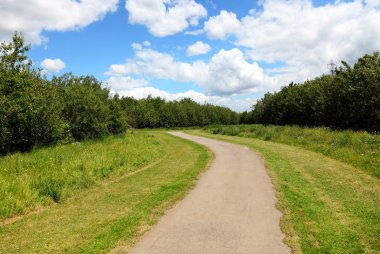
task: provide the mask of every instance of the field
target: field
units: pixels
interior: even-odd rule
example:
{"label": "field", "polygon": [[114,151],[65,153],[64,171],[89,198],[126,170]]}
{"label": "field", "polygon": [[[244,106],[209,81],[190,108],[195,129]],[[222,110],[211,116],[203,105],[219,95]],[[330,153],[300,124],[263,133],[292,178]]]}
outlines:
{"label": "field", "polygon": [[103,180],[128,173],[157,160],[163,156],[164,152],[162,145],[147,133],[137,133],[133,135],[124,135],[109,137],[101,142],[90,141],[40,149],[24,154],[19,153],[4,157],[0,157],[0,201],[0,220],[16,215],[25,213],[52,203],[58,203],[66,198]]}
{"label": "field", "polygon": [[[101,141],[91,141],[40,149],[24,154],[15,154],[0,158],[0,216],[0,253],[109,253],[123,253],[147,231],[168,208],[185,196],[201,172],[206,169],[213,155],[202,146],[166,134],[162,131],[144,131],[132,131],[124,135],[109,137]],[[285,241],[292,249],[293,253],[380,253],[380,220],[379,137],[365,132],[335,131],[321,128],[311,129],[296,127],[285,127],[249,125],[207,127],[202,130],[188,130],[189,133],[245,145],[259,153],[264,159],[278,198],[277,208],[282,211],[281,228],[286,235]]]}
{"label": "field", "polygon": [[203,129],[209,133],[252,138],[256,138],[261,140],[277,142],[294,146],[317,152],[330,157],[351,165],[368,173],[380,179],[380,135],[373,135],[366,132],[356,132],[348,130],[340,131],[336,131],[325,128],[305,128],[294,126],[277,126],[271,125],[267,126],[261,125],[238,125],[233,126],[216,126],[206,127]]}
{"label": "field", "polygon": [[[59,147],[42,149],[28,154],[19,154],[2,158],[3,181],[12,181],[11,185],[1,191],[7,193],[13,191],[17,194],[14,200],[20,200],[18,213],[30,211],[35,212],[3,221],[0,227],[0,253],[104,253],[116,248],[127,248],[145,231],[156,222],[157,218],[176,201],[183,197],[192,186],[199,173],[206,168],[211,155],[206,149],[193,143],[176,138],[162,132],[150,131],[138,131],[131,134],[107,139],[103,141],[75,144]],[[60,199],[56,204],[50,195],[41,194],[33,183],[42,177],[46,179],[61,179]],[[4,173],[4,165],[14,165],[18,165],[18,171],[7,170],[8,174]],[[23,190],[31,197],[29,202],[21,203]],[[54,155],[58,153],[62,155],[62,162],[57,163]],[[81,179],[89,181],[89,185],[76,184]],[[3,216],[15,213],[15,210],[7,209]],[[34,160],[35,164],[30,170],[26,170],[26,165],[31,165]],[[38,171],[39,165],[46,165]],[[22,184],[18,190],[16,187],[18,183]],[[8,199],[6,203],[12,203],[12,199]],[[107,174],[100,173],[105,169]],[[36,210],[36,205],[42,208]],[[4,180],[4,176],[9,178]]]}
{"label": "field", "polygon": [[[307,135],[297,137],[304,142],[296,142],[293,146],[270,141],[278,139],[273,132],[276,127],[269,127],[267,134],[265,127],[259,126],[260,135],[255,134],[267,141],[256,138],[246,137],[250,135],[240,131],[256,126],[244,126],[240,129],[236,127],[226,127],[208,128],[202,131],[188,131],[190,133],[248,146],[260,154],[263,158],[276,190],[278,199],[277,207],[283,212],[281,227],[286,234],[286,243],[292,247],[293,253],[380,253],[380,245],[380,184],[376,170],[368,170],[372,165],[366,167],[356,167],[352,165],[365,165],[364,161],[368,160],[378,162],[379,156],[371,155],[375,158],[367,158],[361,161],[355,161],[357,151],[364,147],[345,146],[341,145],[337,153],[331,152],[330,156],[326,156],[319,152],[310,151],[319,147],[322,151],[330,151],[334,148],[327,147],[323,150],[321,146],[327,139],[314,139],[314,143]],[[346,151],[350,156],[349,163],[344,163],[335,159],[342,151]],[[325,130],[318,130],[312,135],[313,130],[301,130],[309,135],[315,137]],[[355,139],[357,135],[363,135],[372,140],[378,140],[378,137],[373,137],[364,133],[355,134],[349,139]],[[284,143],[292,140],[287,133],[279,134]],[[347,136],[349,132],[337,133],[336,140],[340,140],[341,136]],[[215,134],[221,132],[235,136]],[[373,150],[378,153],[378,147]],[[231,134],[231,129],[236,131]],[[301,133],[299,128],[296,133]],[[374,147],[374,143],[368,146]],[[293,127],[282,127],[291,129]]]}

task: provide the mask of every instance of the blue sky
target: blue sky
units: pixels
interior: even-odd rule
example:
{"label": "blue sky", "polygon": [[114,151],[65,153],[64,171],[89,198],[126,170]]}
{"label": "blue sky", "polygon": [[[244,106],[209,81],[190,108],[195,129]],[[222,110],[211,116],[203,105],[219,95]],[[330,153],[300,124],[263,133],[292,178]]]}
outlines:
{"label": "blue sky", "polygon": [[328,72],[326,64],[332,59],[338,64],[341,59],[351,63],[364,54],[380,50],[380,0],[337,1],[319,0],[271,0],[249,1],[195,0],[85,0],[81,1],[61,0],[53,1],[21,0],[12,2],[0,0],[0,24],[0,40],[9,40],[15,29],[24,33],[26,41],[32,45],[29,56],[37,67],[41,68],[50,76],[71,72],[77,75],[93,75],[104,82],[113,91],[125,96],[141,98],[150,94],[171,100],[189,97],[197,101],[224,105],[238,111],[247,110],[267,91],[275,91],[292,81],[300,82]]}

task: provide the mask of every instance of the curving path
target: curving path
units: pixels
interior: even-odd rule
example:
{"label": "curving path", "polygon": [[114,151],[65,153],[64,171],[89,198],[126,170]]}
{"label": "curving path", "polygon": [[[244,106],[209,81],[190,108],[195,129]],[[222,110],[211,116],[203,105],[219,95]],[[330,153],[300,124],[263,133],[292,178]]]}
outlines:
{"label": "curving path", "polygon": [[279,226],[281,214],[275,207],[276,198],[270,179],[265,170],[263,162],[257,155],[247,148],[242,146],[172,131],[171,134],[202,144],[211,149],[215,154],[215,158],[209,170],[203,174],[196,187],[190,192],[186,198],[170,210],[166,214],[151,231],[146,234],[129,253],[136,254],[158,254],[213,253],[221,254],[225,253],[274,254],[291,253],[290,249],[282,241],[284,237]]}

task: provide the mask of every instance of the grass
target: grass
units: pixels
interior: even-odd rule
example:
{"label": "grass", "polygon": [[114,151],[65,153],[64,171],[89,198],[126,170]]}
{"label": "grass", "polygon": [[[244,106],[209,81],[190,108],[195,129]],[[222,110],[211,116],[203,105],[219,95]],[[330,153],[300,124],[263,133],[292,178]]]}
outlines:
{"label": "grass", "polygon": [[109,137],[101,141],[91,141],[40,149],[24,154],[19,153],[0,158],[0,221],[13,216],[27,213],[53,203],[58,203],[67,198],[106,179],[128,173],[157,160],[163,156],[164,152],[162,145],[158,142],[148,133],[141,132],[132,134]]}
{"label": "grass", "polygon": [[297,147],[253,138],[219,135],[198,131],[188,131],[190,133],[248,146],[260,153],[264,159],[276,191],[278,199],[277,207],[283,212],[281,227],[286,236],[285,242],[292,248],[293,253],[336,253],[340,254],[357,253],[380,253],[380,184],[379,179],[363,170],[320,154]]}
{"label": "grass", "polygon": [[0,226],[0,253],[107,253],[113,249],[123,249],[133,244],[143,232],[150,228],[164,212],[178,200],[183,197],[194,184],[197,177],[206,167],[211,158],[211,154],[202,146],[159,132],[144,132],[136,135],[148,135],[161,145],[166,154],[162,160],[134,174],[115,177],[105,181],[76,195],[66,199],[61,203],[37,214],[31,214],[16,222]]}
{"label": "grass", "polygon": [[278,142],[303,148],[328,156],[358,168],[380,179],[380,135],[375,135],[364,132],[356,132],[348,130],[340,131],[334,131],[327,128],[308,128],[293,126],[288,126],[241,125],[237,126],[223,126],[205,127],[205,130],[210,133],[261,139],[261,140]]}

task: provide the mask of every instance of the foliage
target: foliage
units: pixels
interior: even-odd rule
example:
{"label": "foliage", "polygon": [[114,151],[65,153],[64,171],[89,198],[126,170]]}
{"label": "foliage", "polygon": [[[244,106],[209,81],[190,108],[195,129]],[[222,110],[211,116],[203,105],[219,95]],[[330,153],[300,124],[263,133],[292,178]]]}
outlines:
{"label": "foliage", "polygon": [[2,43],[0,47],[0,155],[20,151],[28,151],[36,147],[58,144],[63,144],[90,139],[101,139],[108,135],[122,133],[130,126],[137,128],[166,128],[196,126],[203,126],[209,124],[236,124],[240,121],[238,114],[227,108],[208,104],[202,105],[189,99],[171,102],[160,98],[149,97],[145,99],[121,98],[117,95],[111,96],[108,88],[94,77],[90,76],[76,76],[70,73],[48,80],[39,70],[35,70],[26,55],[30,47],[24,45],[23,35],[16,33],[10,43]]}
{"label": "foliage", "polygon": [[26,54],[30,47],[24,45],[24,41],[21,34],[16,33],[10,43],[3,42],[0,46],[0,154],[5,154],[17,151],[28,151],[37,147],[70,142],[74,139],[79,140],[101,138],[109,134],[115,134],[124,132],[127,126],[124,115],[116,98],[111,97],[108,89],[102,87],[102,83],[90,76],[77,77],[71,74],[66,74],[60,77],[54,77],[51,81],[42,76],[40,71],[33,69],[32,64],[27,58]]}
{"label": "foliage", "polygon": [[113,108],[114,103],[109,102],[109,90],[102,88],[101,83],[94,78],[95,77],[87,76],[77,77],[69,73],[59,77],[54,77],[52,81],[53,85],[57,87],[61,92],[61,96],[63,99],[63,109],[62,113],[63,117],[70,125],[72,135],[76,140],[97,139],[108,135],[113,130],[121,132],[126,130],[121,129],[121,131],[110,126],[114,124],[110,121],[110,116],[118,118],[116,116],[112,116],[111,112],[118,115],[118,111],[112,110],[110,106]]}
{"label": "foliage", "polygon": [[147,98],[139,100],[127,97],[120,99],[120,103],[127,117],[128,124],[136,128],[168,128],[179,127],[202,126],[210,124],[237,124],[239,121],[239,115],[235,112],[225,107],[216,106],[209,104],[201,105],[188,98],[183,99],[179,101],[166,101],[161,98],[155,98],[148,96]]}
{"label": "foliage", "polygon": [[261,125],[241,125],[239,126],[215,126],[206,127],[205,130],[210,133],[217,134],[255,138],[267,141],[273,141],[296,146],[320,153],[354,166],[380,179],[380,136],[371,134],[364,131],[360,131],[343,130],[339,131],[326,128],[309,128],[294,126],[277,126],[271,125],[267,126]]}
{"label": "foliage", "polygon": [[12,42],[8,44],[2,43],[0,47],[0,134],[0,154],[19,150],[26,151],[36,146],[47,145],[56,142],[62,134],[64,122],[60,115],[61,107],[56,89],[50,85],[46,80],[42,78],[38,72],[30,67],[31,63],[27,61],[25,54],[29,48],[23,44],[23,37],[17,33],[13,38]]}
{"label": "foliage", "polygon": [[253,111],[249,112],[249,117],[242,118],[242,123],[259,123],[266,124],[316,126],[328,126],[347,129],[378,131],[380,130],[380,62],[379,51],[371,55],[366,55],[359,59],[352,68],[346,62],[342,62],[343,67],[335,70],[333,76],[322,76],[300,84],[296,84],[292,83],[282,88],[281,91],[274,93],[267,93],[254,107]]}

